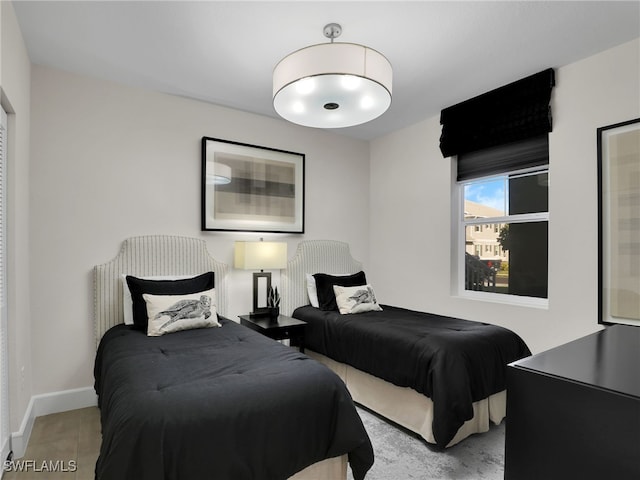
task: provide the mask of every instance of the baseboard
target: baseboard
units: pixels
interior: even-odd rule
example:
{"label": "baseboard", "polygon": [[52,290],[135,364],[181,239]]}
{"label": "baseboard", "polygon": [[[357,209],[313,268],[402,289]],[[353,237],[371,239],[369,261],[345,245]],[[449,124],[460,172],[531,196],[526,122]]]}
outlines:
{"label": "baseboard", "polygon": [[[24,456],[36,417],[56,413],[82,408],[97,406],[97,397],[93,387],[86,387],[75,389],[62,391],[32,396],[28,405],[19,431],[11,434],[11,447],[14,458],[20,458]],[[2,459],[7,458],[3,455]]]}

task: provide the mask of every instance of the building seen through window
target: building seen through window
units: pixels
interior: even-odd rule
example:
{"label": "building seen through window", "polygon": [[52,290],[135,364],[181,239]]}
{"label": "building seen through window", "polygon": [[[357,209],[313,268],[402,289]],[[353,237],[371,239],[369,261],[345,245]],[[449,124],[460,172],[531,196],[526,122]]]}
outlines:
{"label": "building seen through window", "polygon": [[547,298],[548,286],[548,169],[525,172],[514,172],[488,178],[474,179],[463,184],[464,198],[462,221],[465,233],[464,240],[465,290],[471,290],[540,298]]}

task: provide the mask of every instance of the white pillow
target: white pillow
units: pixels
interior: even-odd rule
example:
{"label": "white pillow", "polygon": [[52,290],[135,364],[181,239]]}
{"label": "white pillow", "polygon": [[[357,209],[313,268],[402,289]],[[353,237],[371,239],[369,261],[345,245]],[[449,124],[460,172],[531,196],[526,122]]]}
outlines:
{"label": "white pillow", "polygon": [[142,295],[147,307],[148,323],[147,336],[160,336],[165,334],[190,329],[216,327],[221,326],[217,319],[215,300],[215,288],[207,291],[185,295],[158,295],[146,294]]}
{"label": "white pillow", "polygon": [[[307,290],[309,299],[311,305],[316,308],[319,308],[319,302],[317,294],[316,283],[315,279],[312,274],[306,273]],[[352,273],[342,273],[338,274],[328,274],[335,276],[345,276],[352,275]]]}
{"label": "white pillow", "polygon": [[383,311],[378,303],[371,285],[367,284],[362,286],[346,287],[335,285],[333,287],[336,298],[336,303],[341,314],[352,314],[373,311]]}
{"label": "white pillow", "polygon": [[[129,325],[134,325],[133,316],[133,305],[131,293],[126,280],[126,276],[131,274],[122,274],[121,279],[123,291],[123,302],[124,324]],[[174,275],[172,276],[135,276],[138,278],[149,280],[178,280],[192,278],[199,275]]]}

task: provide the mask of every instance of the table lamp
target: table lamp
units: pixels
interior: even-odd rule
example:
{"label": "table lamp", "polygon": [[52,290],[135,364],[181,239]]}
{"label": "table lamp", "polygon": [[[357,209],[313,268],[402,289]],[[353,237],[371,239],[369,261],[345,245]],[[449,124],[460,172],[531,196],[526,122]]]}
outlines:
{"label": "table lamp", "polygon": [[261,240],[259,241],[236,241],[234,251],[234,267],[239,269],[252,270],[261,270],[253,273],[253,307],[252,316],[264,316],[268,315],[267,299],[267,293],[271,287],[271,272],[266,272],[263,270],[273,270],[285,268],[287,260],[287,244],[284,242],[266,242]]}

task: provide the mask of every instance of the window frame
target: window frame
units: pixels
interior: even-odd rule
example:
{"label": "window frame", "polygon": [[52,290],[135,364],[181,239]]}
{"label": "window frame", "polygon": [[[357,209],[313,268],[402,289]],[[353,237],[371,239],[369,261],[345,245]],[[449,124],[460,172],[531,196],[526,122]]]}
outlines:
{"label": "window frame", "polygon": [[550,179],[549,164],[539,166],[515,170],[458,181],[454,174],[453,178],[452,224],[454,228],[456,242],[453,254],[454,262],[454,296],[474,300],[547,309],[549,304],[549,294],[544,298],[471,290],[465,289],[465,257],[466,227],[487,224],[487,220],[491,219],[490,224],[504,223],[508,224],[515,223],[525,223],[545,221],[548,225],[550,221],[550,211],[524,214],[507,215],[499,217],[487,217],[464,220],[464,203],[465,185],[474,182],[489,180],[514,175],[521,176],[545,172]]}

